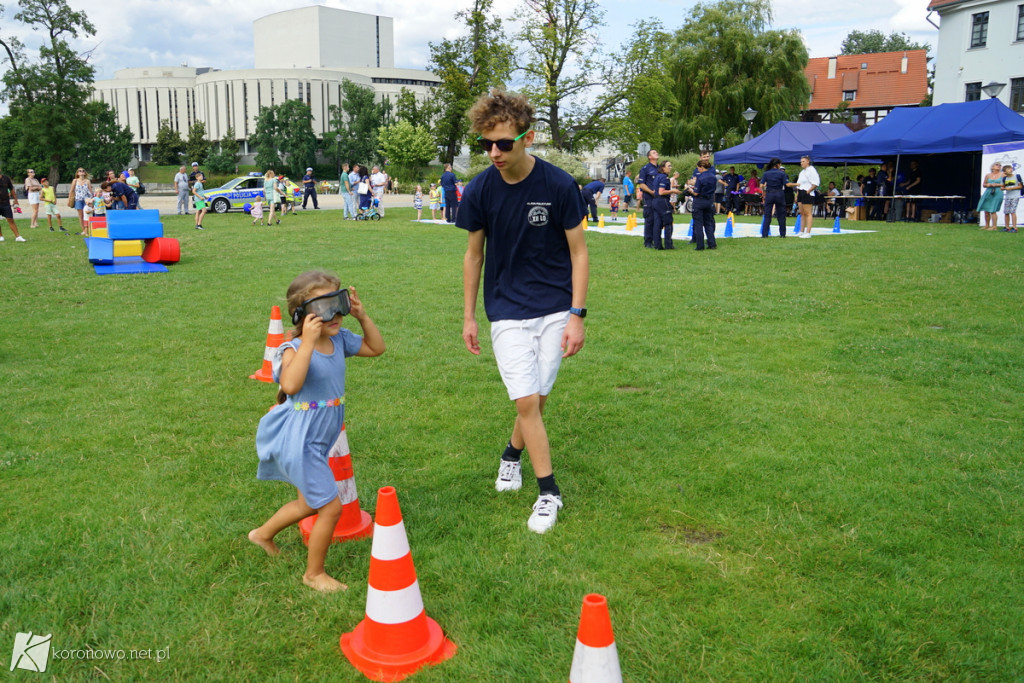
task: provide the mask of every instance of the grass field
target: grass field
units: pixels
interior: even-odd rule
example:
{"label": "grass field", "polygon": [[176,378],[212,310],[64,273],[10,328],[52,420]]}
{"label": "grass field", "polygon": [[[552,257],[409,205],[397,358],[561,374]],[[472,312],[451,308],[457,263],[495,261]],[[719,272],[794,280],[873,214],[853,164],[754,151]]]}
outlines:
{"label": "grass field", "polygon": [[[555,466],[566,504],[552,533],[536,536],[524,526],[536,494],[528,467],[522,492],[498,495],[492,484],[513,416],[487,343],[480,359],[466,352],[461,340],[461,264],[466,236],[456,228],[409,223],[413,210],[392,209],[380,224],[341,223],[338,212],[310,212],[274,228],[253,228],[242,214],[210,218],[201,234],[186,217],[164,217],[167,234],[181,239],[183,260],[164,275],[96,276],[80,240],[23,228],[30,242],[0,244],[0,373],[5,399],[0,415],[0,653],[10,652],[17,632],[51,633],[58,651],[162,650],[164,660],[52,660],[46,674],[57,680],[364,681],[339,652],[338,638],[363,618],[370,541],[333,546],[327,570],[352,587],[345,594],[321,595],[301,585],[305,555],[298,531],[281,534],[282,556],[270,559],[244,536],[294,494],[285,484],[256,481],[255,429],[276,388],[247,378],[261,365],[269,314],[296,273],[314,267],[331,268],[357,289],[389,346],[380,359],[352,359],[348,374],[347,423],[362,507],[373,513],[378,487],[396,485],[427,612],[460,648],[453,659],[415,675],[417,681],[566,681],[584,593],[608,596],[624,678],[630,681],[950,680],[1007,681],[1024,677],[1024,472],[1021,465],[1024,374],[1024,241],[958,224],[869,225],[878,233],[779,240],[721,240],[717,252],[642,250],[638,238],[589,234],[592,269],[586,349],[564,364],[546,414]],[[37,680],[20,669],[9,680]]]}

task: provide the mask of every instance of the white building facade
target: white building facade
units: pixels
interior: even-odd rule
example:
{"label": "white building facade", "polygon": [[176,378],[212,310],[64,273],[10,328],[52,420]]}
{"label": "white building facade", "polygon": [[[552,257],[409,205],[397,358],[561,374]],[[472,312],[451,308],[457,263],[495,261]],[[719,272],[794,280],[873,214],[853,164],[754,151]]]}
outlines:
{"label": "white building facade", "polygon": [[131,130],[138,160],[148,160],[162,120],[185,138],[192,123],[204,121],[208,140],[220,142],[231,127],[242,156],[252,155],[246,142],[253,133],[260,108],[298,99],[311,107],[314,133],[320,139],[330,131],[330,108],[342,102],[342,83],[346,80],[373,89],[378,100],[396,99],[404,87],[421,99],[427,98],[439,79],[428,71],[394,68],[393,19],[317,6],[276,13],[254,21],[255,69],[221,71],[213,68],[165,67],[126,68],[115,72],[113,79],[95,82],[93,98],[110,104],[117,114],[118,124]]}
{"label": "white building facade", "polygon": [[934,24],[935,14],[939,17],[939,36],[936,50],[933,104],[977,100],[988,96],[981,90],[990,83],[1001,83],[1005,86],[997,97],[1006,105],[1018,112],[1024,113],[1024,0],[931,0],[928,6],[928,20]]}

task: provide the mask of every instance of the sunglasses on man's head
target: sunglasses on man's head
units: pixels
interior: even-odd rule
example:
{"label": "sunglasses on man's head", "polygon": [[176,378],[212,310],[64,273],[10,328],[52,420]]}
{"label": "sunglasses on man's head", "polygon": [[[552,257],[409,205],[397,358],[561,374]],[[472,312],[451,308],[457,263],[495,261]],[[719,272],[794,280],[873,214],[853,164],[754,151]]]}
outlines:
{"label": "sunglasses on man's head", "polygon": [[496,145],[501,152],[508,152],[512,150],[514,146],[514,143],[526,135],[530,129],[529,129],[513,139],[492,140],[486,139],[480,136],[477,139],[481,146],[484,152],[490,152],[492,146]]}

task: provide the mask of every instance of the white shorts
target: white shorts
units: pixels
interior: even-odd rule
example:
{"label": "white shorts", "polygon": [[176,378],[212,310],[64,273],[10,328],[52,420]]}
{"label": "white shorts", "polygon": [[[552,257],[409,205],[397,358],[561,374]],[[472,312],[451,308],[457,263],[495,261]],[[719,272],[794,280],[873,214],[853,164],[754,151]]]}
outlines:
{"label": "white shorts", "polygon": [[549,395],[555,382],[562,358],[562,337],[570,315],[568,310],[537,318],[525,320],[505,320],[493,322],[491,326],[491,340],[499,371],[511,400],[515,400],[536,394],[543,396]]}
{"label": "white shorts", "polygon": [[33,205],[37,205],[41,203],[41,192],[31,192],[31,191],[27,193],[28,204]]}

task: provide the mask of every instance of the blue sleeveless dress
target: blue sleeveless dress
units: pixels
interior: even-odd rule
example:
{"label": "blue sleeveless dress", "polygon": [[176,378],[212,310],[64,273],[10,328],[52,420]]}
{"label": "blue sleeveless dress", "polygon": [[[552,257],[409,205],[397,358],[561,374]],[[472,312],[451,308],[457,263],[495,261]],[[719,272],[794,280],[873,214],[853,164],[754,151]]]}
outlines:
{"label": "blue sleeveless dress", "polygon": [[[328,452],[338,437],[344,420],[346,357],[355,355],[361,347],[363,338],[343,327],[339,333],[331,338],[334,348],[332,354],[313,353],[305,382],[299,392],[277,405],[260,420],[256,437],[256,447],[259,458],[257,478],[261,480],[276,480],[289,482],[301,492],[310,508],[319,509],[339,495],[334,477],[328,465]],[[280,345],[273,361],[273,378],[279,382],[283,352],[286,348],[299,349],[302,339],[295,339]]]}

